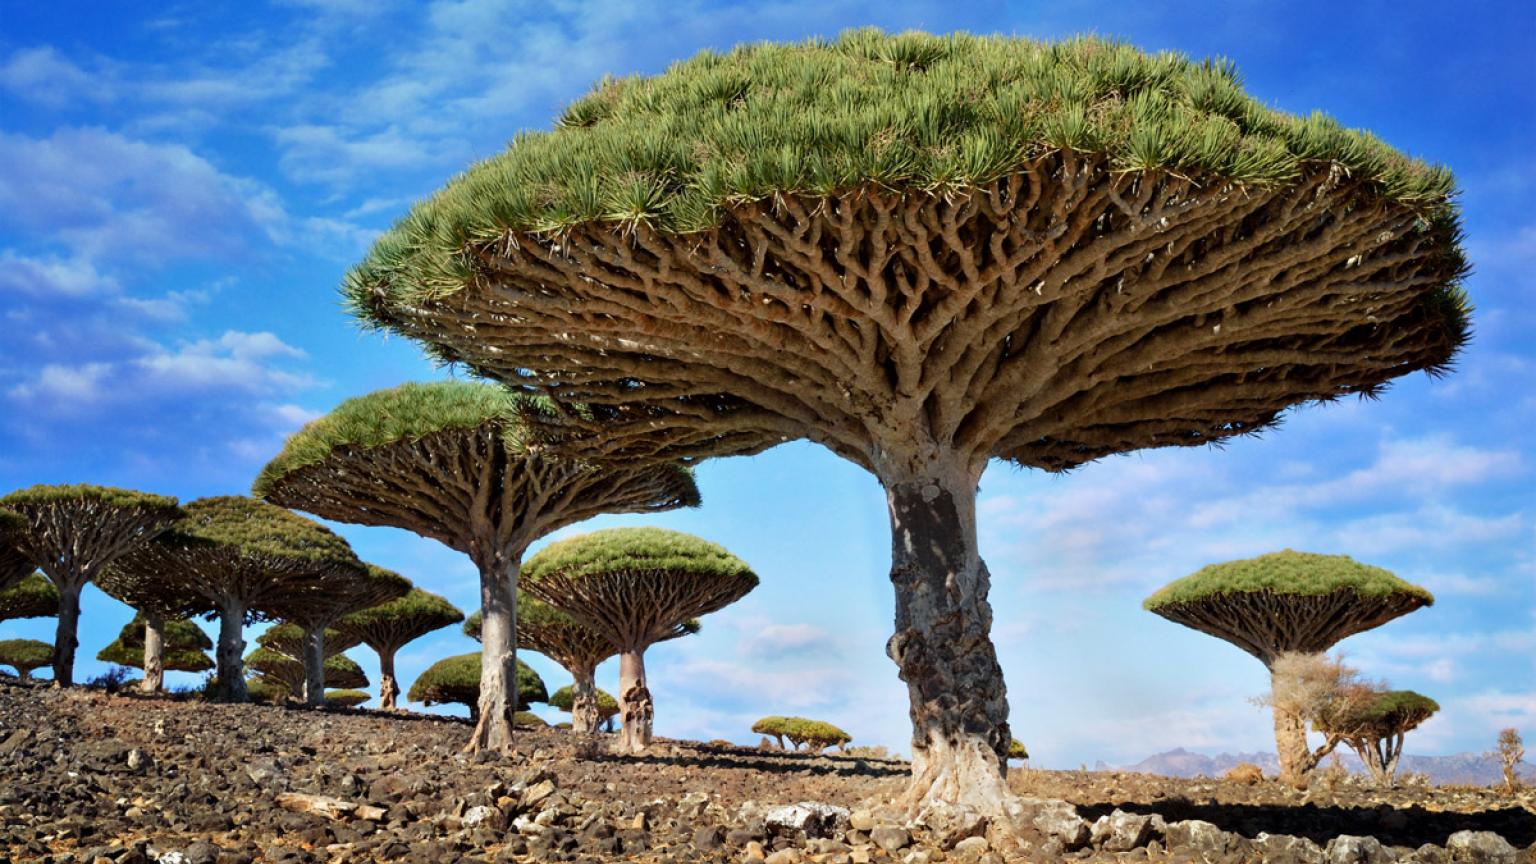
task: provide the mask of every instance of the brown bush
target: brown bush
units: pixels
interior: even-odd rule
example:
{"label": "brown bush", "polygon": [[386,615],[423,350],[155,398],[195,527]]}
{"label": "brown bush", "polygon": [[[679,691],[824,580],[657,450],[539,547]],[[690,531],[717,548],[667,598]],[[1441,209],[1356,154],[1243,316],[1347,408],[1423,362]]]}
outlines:
{"label": "brown bush", "polygon": [[1230,769],[1225,775],[1225,780],[1251,786],[1260,782],[1263,778],[1263,773],[1260,767],[1250,762],[1242,762]]}

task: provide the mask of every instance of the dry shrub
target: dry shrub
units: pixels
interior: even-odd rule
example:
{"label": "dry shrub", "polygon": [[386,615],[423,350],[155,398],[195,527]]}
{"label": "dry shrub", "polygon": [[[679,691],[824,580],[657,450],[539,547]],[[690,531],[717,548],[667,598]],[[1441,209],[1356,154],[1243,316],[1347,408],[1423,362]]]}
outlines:
{"label": "dry shrub", "polygon": [[1226,780],[1250,786],[1258,784],[1263,778],[1263,773],[1261,767],[1249,762],[1243,762],[1233,767],[1224,775]]}

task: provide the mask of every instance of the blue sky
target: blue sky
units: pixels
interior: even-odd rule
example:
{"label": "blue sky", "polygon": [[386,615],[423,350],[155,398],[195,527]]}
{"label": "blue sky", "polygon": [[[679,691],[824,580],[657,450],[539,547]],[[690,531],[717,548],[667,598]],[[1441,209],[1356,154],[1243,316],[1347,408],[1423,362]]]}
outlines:
{"label": "blue sky", "polygon": [[[1044,766],[1126,762],[1175,745],[1210,751],[1272,748],[1269,720],[1248,700],[1267,686],[1262,666],[1235,648],[1140,610],[1146,593],[1207,563],[1285,548],[1352,554],[1432,589],[1438,604],[1340,645],[1366,674],[1437,697],[1445,710],[1409,738],[1409,751],[1429,754],[1488,749],[1502,725],[1536,734],[1536,328],[1536,72],[1529,55],[1536,17],[1528,3],[999,2],[563,2],[296,0],[272,4],[158,4],[4,3],[0,24],[0,490],[42,482],[97,482],[181,496],[241,493],[288,433],[350,395],[441,374],[410,344],[363,333],[341,312],[336,285],[381,229],[471,161],[497,152],[518,129],[540,128],[604,73],[660,72],[671,60],[749,40],[801,38],[863,25],[1059,37],[1085,31],[1124,38],[1147,49],[1232,57],[1254,95],[1286,111],[1322,109],[1415,155],[1452,166],[1463,190],[1477,334],[1450,378],[1404,378],[1379,401],[1297,410],[1279,430],[1217,450],[1158,451],[1113,459],[1058,478],[995,464],[982,479],[981,534],[1016,733]],[[871,477],[815,446],[797,442],[753,458],[710,462],[699,470],[703,508],[642,520],[700,534],[734,549],[761,573],[762,585],[738,605],[705,619],[701,635],[656,647],[649,657],[659,734],[751,741],[750,721],[773,712],[831,719],[862,741],[907,749],[906,694],[883,650],[893,617],[883,496]],[[477,598],[474,570],[462,556],[401,531],[339,526],[360,553],[471,610]],[[130,616],[124,607],[88,589],[80,655],[90,659]],[[475,648],[454,630],[409,645],[399,662],[405,681],[437,658]],[[51,621],[0,622],[0,637],[52,638]],[[553,687],[566,678],[551,662],[532,657]],[[590,527],[641,522],[634,517],[597,519]],[[599,684],[615,688],[617,669],[604,667]],[[366,648],[351,655],[375,670]]]}

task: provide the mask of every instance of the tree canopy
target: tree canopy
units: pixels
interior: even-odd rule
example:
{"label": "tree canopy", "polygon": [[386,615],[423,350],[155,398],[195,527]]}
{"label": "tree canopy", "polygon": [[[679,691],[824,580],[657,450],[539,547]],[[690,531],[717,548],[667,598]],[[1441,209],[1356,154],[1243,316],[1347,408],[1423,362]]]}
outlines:
{"label": "tree canopy", "polygon": [[787,738],[796,749],[805,744],[815,751],[830,746],[841,746],[852,740],[848,733],[830,723],[800,717],[768,716],[756,721],[752,727],[754,733],[771,735],[782,740]]}
{"label": "tree canopy", "polygon": [[9,666],[16,670],[20,677],[28,678],[33,670],[47,666],[52,662],[53,648],[48,643],[29,639],[0,640],[0,666]]}
{"label": "tree canopy", "polygon": [[[185,618],[175,618],[163,621],[162,634],[163,649],[168,650],[206,651],[212,648],[213,644],[203,629],[194,622]],[[144,648],[146,620],[142,613],[138,613],[120,631],[117,641],[129,648]]]}
{"label": "tree canopy", "polygon": [[306,628],[327,627],[350,613],[405,596],[411,589],[411,583],[398,573],[375,565],[360,562],[358,567],[338,568],[312,586],[313,590],[293,593],[273,601],[275,610],[288,621]]}
{"label": "tree canopy", "polygon": [[[430,705],[456,703],[469,706],[472,713],[476,710],[479,697],[481,669],[480,656],[477,652],[445,658],[435,663],[422,672],[413,683],[408,693],[409,701]],[[517,666],[517,710],[521,710],[533,703],[547,702],[548,694],[543,681],[535,671],[519,660]]]}
{"label": "tree canopy", "polygon": [[1341,701],[1342,710],[1318,718],[1317,724],[1322,731],[1343,735],[1347,738],[1385,738],[1414,729],[1441,709],[1435,700],[1411,690],[1389,691],[1374,693],[1373,698]]}
{"label": "tree canopy", "polygon": [[[406,595],[352,613],[338,620],[335,625],[338,631],[345,632],[354,644],[365,643],[377,651],[396,649],[428,633],[464,620],[463,613],[441,596],[413,587]],[[327,631],[326,640],[328,646],[333,637]]]}
{"label": "tree canopy", "polygon": [[[597,689],[596,694],[597,704],[600,720],[605,721],[619,713],[620,708],[617,699],[605,690]],[[548,704],[562,711],[569,713],[573,710],[575,699],[574,687],[567,685],[558,690],[549,697]]]}
{"label": "tree canopy", "polygon": [[25,529],[27,521],[12,511],[0,509],[0,592],[32,573],[36,565],[14,543],[14,535]]}
{"label": "tree canopy", "polygon": [[13,619],[54,616],[58,613],[60,597],[57,587],[41,573],[34,572],[7,588],[0,590],[0,621]]}
{"label": "tree canopy", "polygon": [[[256,642],[261,646],[298,661],[302,657],[304,633],[303,629],[297,625],[289,622],[279,622],[272,625],[256,637]],[[323,633],[324,650],[327,657],[344,652],[361,643],[361,639],[349,631],[326,628]]]}
{"label": "tree canopy", "polygon": [[[191,648],[176,648],[168,645],[163,650],[161,657],[162,666],[164,670],[196,673],[211,670],[215,665],[213,661],[204,651]],[[97,654],[96,659],[100,661],[143,670],[145,663],[142,628],[138,645],[129,645],[121,638],[110,643]]]}
{"label": "tree canopy", "polygon": [[371,695],[365,691],[354,689],[334,689],[325,691],[325,704],[349,708],[358,706],[372,699]]}
{"label": "tree canopy", "polygon": [[1381,568],[1363,564],[1343,555],[1324,555],[1286,550],[1255,558],[1210,565],[1159,590],[1144,601],[1144,607],[1165,618],[1228,641],[1269,664],[1283,652],[1315,654],[1326,650],[1343,638],[1372,628],[1434,602],[1431,594]]}
{"label": "tree canopy", "polygon": [[[264,646],[256,649],[245,657],[245,666],[271,683],[285,687],[290,695],[297,696],[302,693],[305,674],[302,662]],[[325,657],[323,666],[325,687],[348,689],[366,688],[369,684],[368,678],[360,666],[344,654],[336,654]]]}

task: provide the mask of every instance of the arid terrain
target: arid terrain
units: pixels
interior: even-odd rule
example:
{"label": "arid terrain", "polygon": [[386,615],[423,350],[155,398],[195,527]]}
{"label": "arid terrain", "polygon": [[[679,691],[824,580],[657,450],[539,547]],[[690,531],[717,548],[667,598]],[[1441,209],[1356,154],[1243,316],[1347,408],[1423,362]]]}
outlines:
{"label": "arid terrain", "polygon": [[[469,731],[464,721],[416,715],[206,704],[0,681],[0,861],[195,864],[335,861],[744,861],[797,862],[1088,860],[1421,862],[1536,860],[1536,794],[1506,795],[1485,789],[1448,787],[1372,790],[1354,781],[1318,783],[1305,794],[1266,779],[1254,785],[1120,773],[1015,770],[1010,781],[1032,803],[1023,843],[991,842],[961,814],[910,827],[880,805],[903,787],[906,764],[835,755],[815,756],[664,740],[642,757],[613,758],[560,729],[526,731],[516,757],[465,757],[458,752]],[[826,805],[785,809],[802,801]]]}

